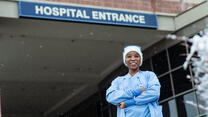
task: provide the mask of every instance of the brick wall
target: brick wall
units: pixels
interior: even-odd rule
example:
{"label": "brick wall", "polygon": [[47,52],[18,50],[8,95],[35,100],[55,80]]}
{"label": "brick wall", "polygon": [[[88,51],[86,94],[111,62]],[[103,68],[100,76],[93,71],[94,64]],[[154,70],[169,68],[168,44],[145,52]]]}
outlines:
{"label": "brick wall", "polygon": [[91,5],[105,7],[119,8],[123,9],[138,10],[145,11],[158,12],[167,13],[176,14],[181,12],[186,9],[194,6],[194,4],[188,3],[183,3],[183,5],[181,5],[181,3],[177,1],[159,0],[44,0],[46,1],[61,2],[72,3],[86,5]]}

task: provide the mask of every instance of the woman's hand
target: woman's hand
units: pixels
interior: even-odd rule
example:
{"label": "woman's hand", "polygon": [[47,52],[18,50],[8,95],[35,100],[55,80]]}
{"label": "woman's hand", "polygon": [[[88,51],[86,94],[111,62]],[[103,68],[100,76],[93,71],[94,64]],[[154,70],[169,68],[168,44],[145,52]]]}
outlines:
{"label": "woman's hand", "polygon": [[141,93],[145,91],[147,90],[145,88],[141,88]]}
{"label": "woman's hand", "polygon": [[125,103],[123,102],[121,102],[120,105],[117,105],[118,108],[122,108],[122,109],[126,107]]}
{"label": "woman's hand", "polygon": [[[117,105],[118,108],[122,108],[122,109],[126,107],[125,102],[121,102],[120,105]],[[145,88],[141,88],[141,93],[145,91],[147,90]]]}

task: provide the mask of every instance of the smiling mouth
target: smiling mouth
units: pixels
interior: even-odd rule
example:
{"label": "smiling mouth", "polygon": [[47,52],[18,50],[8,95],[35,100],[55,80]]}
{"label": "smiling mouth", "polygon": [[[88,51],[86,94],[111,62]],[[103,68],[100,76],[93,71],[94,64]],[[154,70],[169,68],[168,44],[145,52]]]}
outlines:
{"label": "smiling mouth", "polygon": [[137,65],[137,63],[133,62],[131,63],[129,64],[131,65]]}

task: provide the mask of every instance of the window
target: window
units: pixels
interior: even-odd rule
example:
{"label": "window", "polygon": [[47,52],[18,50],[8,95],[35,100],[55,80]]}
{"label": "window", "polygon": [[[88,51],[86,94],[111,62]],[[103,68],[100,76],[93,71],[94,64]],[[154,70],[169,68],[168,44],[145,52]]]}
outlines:
{"label": "window", "polygon": [[[198,95],[197,96],[199,106],[200,105],[204,105],[205,103],[203,100],[202,101]],[[201,115],[205,114],[206,112],[204,109],[200,108],[199,107],[199,111]]]}
{"label": "window", "polygon": [[[181,45],[181,43],[179,43],[175,45],[165,49],[157,54],[153,55],[151,58],[146,59],[141,67],[141,70],[145,71],[146,70],[154,71],[157,75],[159,77],[159,81],[161,85],[161,89],[159,102],[160,102],[163,107],[163,116],[166,117],[197,117],[200,113],[200,117],[202,117],[205,115],[205,111],[201,109],[200,108],[198,112],[198,107],[195,107],[187,103],[184,102],[188,100],[195,103],[203,104],[203,100],[202,102],[198,97],[197,102],[194,102],[195,101],[196,94],[194,90],[194,84],[191,80],[187,78],[187,75],[190,75],[190,69],[184,70],[182,66],[185,61],[186,57],[186,50],[185,46]],[[103,107],[107,107],[102,109],[102,114],[103,112],[103,117],[107,117],[111,115],[111,117],[116,117],[116,107],[112,105],[108,105],[105,103]],[[121,71],[121,70],[118,72],[127,73],[125,72],[129,70]],[[107,109],[107,108],[111,110],[107,110]]]}
{"label": "window", "polygon": [[172,73],[173,80],[175,93],[177,94],[183,92],[192,88],[193,88],[192,85],[191,80],[187,79],[187,75],[190,74],[189,70],[185,70],[182,68],[180,68],[180,69],[173,72]]}
{"label": "window", "polygon": [[171,85],[170,74],[168,74],[164,76],[160,78],[159,77],[159,81],[161,85],[160,101],[161,100],[165,99],[172,96],[173,96],[172,88]]}
{"label": "window", "polygon": [[151,66],[150,59],[146,59],[148,60],[143,61],[143,63],[141,67],[141,70],[146,71],[147,70],[148,71],[152,71]]}
{"label": "window", "polygon": [[170,101],[162,103],[163,108],[162,106],[163,116],[166,117],[177,117],[176,105],[175,107],[176,103],[175,105],[175,100],[170,100]]}
{"label": "window", "polygon": [[170,63],[172,69],[177,67],[181,65],[183,65],[184,61],[185,63],[186,55],[186,50],[185,46],[184,46],[180,43],[178,44],[177,44],[169,48],[168,51],[169,55]]}
{"label": "window", "polygon": [[168,67],[167,54],[165,50],[161,52],[152,57],[153,67],[154,72],[158,75],[162,75],[161,74],[166,72],[170,69]]}
{"label": "window", "polygon": [[188,93],[188,94],[180,96],[176,98],[177,107],[178,115],[180,117],[194,117],[198,114],[197,113],[196,107],[189,104],[184,101],[187,101],[195,103],[194,100],[194,93],[192,92],[193,93]]}

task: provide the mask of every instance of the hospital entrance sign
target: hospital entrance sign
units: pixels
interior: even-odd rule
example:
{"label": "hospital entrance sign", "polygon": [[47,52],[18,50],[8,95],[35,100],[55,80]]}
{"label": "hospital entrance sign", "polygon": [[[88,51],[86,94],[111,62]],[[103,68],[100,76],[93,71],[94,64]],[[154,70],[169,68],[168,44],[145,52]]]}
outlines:
{"label": "hospital entrance sign", "polygon": [[142,27],[157,28],[157,16],[154,14],[141,13],[117,10],[102,9],[97,8],[85,7],[56,4],[44,3],[35,2],[31,2],[19,1],[18,4],[19,16],[22,17],[29,17],[33,18],[50,19],[58,20],[73,21],[81,22],[96,23],[107,24],[120,25],[129,26]]}

